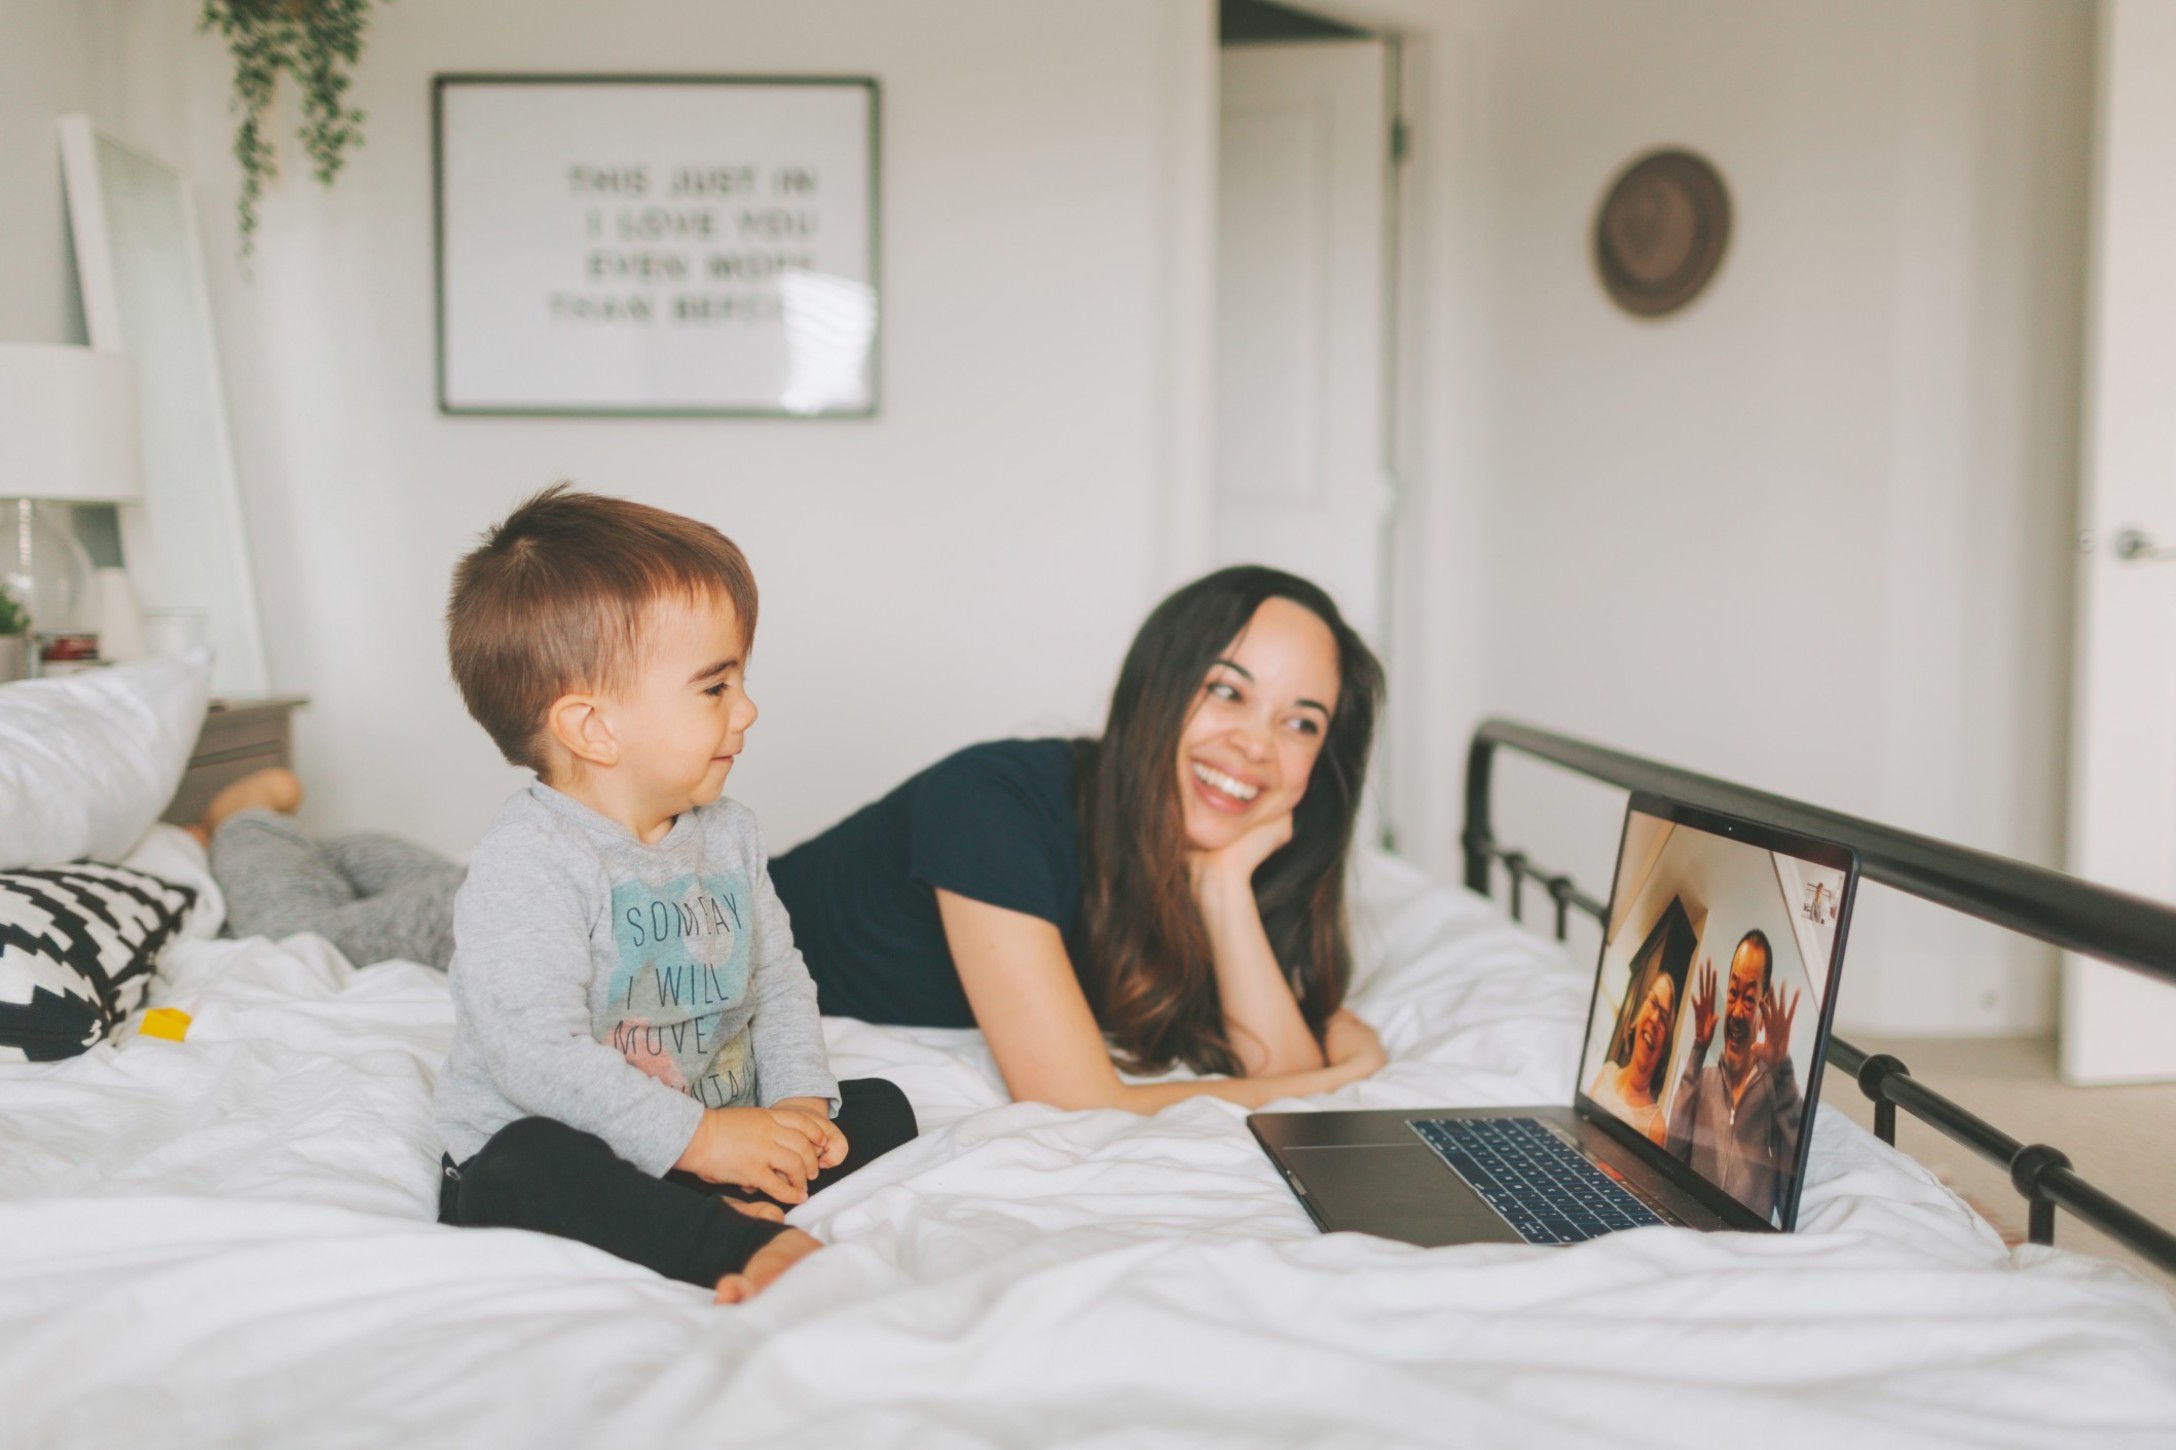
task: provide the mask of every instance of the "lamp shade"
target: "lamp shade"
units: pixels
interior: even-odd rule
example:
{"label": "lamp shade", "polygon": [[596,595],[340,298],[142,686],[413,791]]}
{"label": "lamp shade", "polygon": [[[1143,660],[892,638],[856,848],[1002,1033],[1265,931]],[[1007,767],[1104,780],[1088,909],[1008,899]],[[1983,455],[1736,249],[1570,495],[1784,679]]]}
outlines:
{"label": "lamp shade", "polygon": [[0,498],[95,502],[132,502],[139,497],[140,458],[134,361],[126,354],[76,346],[0,342]]}

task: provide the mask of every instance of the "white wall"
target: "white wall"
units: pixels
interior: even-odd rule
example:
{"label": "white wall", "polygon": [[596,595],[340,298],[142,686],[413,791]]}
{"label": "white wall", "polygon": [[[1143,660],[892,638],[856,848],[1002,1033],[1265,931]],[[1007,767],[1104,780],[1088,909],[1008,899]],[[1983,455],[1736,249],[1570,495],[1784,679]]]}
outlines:
{"label": "white wall", "polygon": [[[276,673],[315,697],[300,740],[320,825],[390,825],[458,849],[512,782],[445,683],[438,616],[450,563],[518,494],[563,476],[713,518],[749,547],[766,589],[754,685],[767,713],[736,786],[790,842],[957,743],[1009,730],[1091,727],[1123,644],[1150,599],[1200,557],[1208,492],[1206,354],[1214,86],[1208,0],[643,1],[612,7],[464,0],[380,7],[357,82],[369,139],[330,194],[296,174],[269,202],[256,281],[242,283],[225,244],[232,187],[224,58],[186,0],[126,4],[103,119],[199,175]],[[1454,873],[1462,743],[1481,714],[1501,711],[2027,859],[2058,860],[2093,8],[2060,0],[1323,0],[1414,37],[1405,327],[1403,593],[1393,626],[1394,815],[1413,854]],[[444,420],[433,411],[428,84],[444,69],[833,71],[884,81],[885,412],[873,423]],[[1586,239],[1598,193],[1629,156],[1668,141],[1706,151],[1732,185],[1738,230],[1715,287],[1683,315],[1646,323],[1615,312],[1593,280]],[[1841,1009],[1845,1022],[1900,1031],[2038,1028],[2049,1020],[2051,962],[1867,892]],[[1512,775],[1504,808],[1535,847],[1599,880],[1616,830],[1609,802]],[[51,53],[23,74],[60,77],[101,42],[49,0],[0,35]],[[25,336],[66,332],[66,292],[0,280]],[[0,89],[0,166],[31,176],[21,132],[14,70]],[[37,217],[1,260],[42,271],[59,247]]]}
{"label": "white wall", "polygon": [[[669,0],[601,6],[458,0],[378,7],[354,90],[368,137],[330,193],[310,182],[285,139],[289,176],[266,206],[253,282],[233,264],[226,60],[214,40],[193,34],[194,4],[159,0],[128,35],[134,73],[181,77],[132,127],[159,139],[204,182],[207,234],[276,681],[312,696],[297,741],[316,824],[397,828],[448,849],[466,849],[516,779],[463,712],[446,674],[440,618],[451,564],[517,497],[564,477],[714,521],[747,548],[764,593],[751,685],[764,713],[734,784],[780,845],[804,837],[955,746],[1008,732],[1093,730],[1126,640],[1160,588],[1192,562],[1165,544],[1167,501],[1206,490],[1202,441],[1167,401],[1201,394],[1206,288],[1185,270],[1206,254],[1214,29],[1207,0],[1080,5],[999,0],[830,0],[796,5]],[[868,74],[882,82],[883,411],[873,422],[445,419],[434,406],[430,77],[451,70]]]}
{"label": "white wall", "polygon": [[96,0],[8,0],[0,6],[0,341],[80,344],[85,338],[79,295],[74,283],[54,121],[61,114],[100,109],[108,63],[106,6]]}
{"label": "white wall", "polygon": [[[2047,864],[2059,861],[2093,11],[2078,4],[1919,0],[1745,6],[1727,1],[1490,0],[1374,7],[1374,15],[1423,32],[1418,318],[1424,318],[1419,406],[1407,443],[1415,497],[1401,687],[1433,666],[1422,729],[1441,741],[1413,847],[1442,870],[1456,863],[1457,742],[1480,712],[1504,713],[1904,826]],[[1871,889],[1864,894],[1841,1006],[1844,1021],[1896,1031],[2038,1030],[2051,1020],[2052,958]],[[1588,245],[1594,206],[1615,171],[1639,151],[1672,142],[1712,157],[1732,190],[1736,232],[1716,283],[1683,314],[1645,322],[1616,311],[1595,282]],[[1616,837],[1613,800],[1511,774],[1500,808],[1524,841],[1600,882]]]}

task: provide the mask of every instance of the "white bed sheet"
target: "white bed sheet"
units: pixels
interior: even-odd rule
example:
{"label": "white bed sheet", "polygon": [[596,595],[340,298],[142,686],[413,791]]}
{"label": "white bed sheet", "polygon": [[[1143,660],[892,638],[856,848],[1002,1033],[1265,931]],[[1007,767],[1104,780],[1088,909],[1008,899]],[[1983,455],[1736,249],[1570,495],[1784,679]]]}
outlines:
{"label": "white bed sheet", "polygon": [[[71,1062],[0,1070],[0,1446],[739,1444],[1077,1445],[1252,1444],[2167,1446],[2176,1442],[2176,1310],[2163,1293],[2115,1266],[2053,1250],[2010,1250],[1934,1179],[1830,1110],[1818,1113],[1802,1233],[1772,1238],[1647,1229],[1564,1250],[1486,1245],[1425,1251],[1355,1235],[1317,1235],[1230,1107],[1203,1099],[1149,1118],[1009,1104],[976,1033],[826,1024],[840,1076],[890,1075],[917,1104],[924,1136],[801,1208],[793,1218],[833,1243],[753,1304],[731,1309],[591,1249],[533,1234],[439,1229],[429,1086],[450,1034],[443,979],[412,963],[353,968],[318,939],[191,942],[175,949],[153,1001],[195,1014],[184,1044],[133,1035]],[[1362,871],[1360,1010],[1379,1025],[1397,1060],[1321,1106],[1550,1101],[1568,1097],[1587,973],[1480,901],[1379,858]]]}

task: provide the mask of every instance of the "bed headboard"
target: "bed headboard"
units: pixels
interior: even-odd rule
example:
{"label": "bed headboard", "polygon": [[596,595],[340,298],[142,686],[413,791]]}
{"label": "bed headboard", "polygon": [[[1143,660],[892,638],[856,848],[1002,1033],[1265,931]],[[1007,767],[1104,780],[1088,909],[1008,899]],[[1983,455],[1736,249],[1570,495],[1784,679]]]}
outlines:
{"label": "bed headboard", "polygon": [[[1606,926],[1607,904],[1498,839],[1491,810],[1492,768],[1498,750],[1510,750],[1626,791],[1647,790],[1710,810],[1850,845],[1860,854],[1863,877],[2005,929],[2147,974],[2176,986],[2176,909],[2052,871],[1791,800],[1508,720],[1490,718],[1475,731],[1468,754],[1463,836],[1466,885],[1490,896],[1500,863],[1506,870],[1512,915],[1523,921],[1528,884],[1543,890],[1553,907],[1555,935],[1562,940],[1574,909]],[[1829,1060],[1875,1103],[1876,1132],[1893,1146],[1898,1107],[2001,1167],[2028,1204],[2031,1242],[2053,1243],[2055,1209],[2061,1208],[2164,1268],[2176,1273],[2176,1234],[2091,1185],[2054,1146],[2022,1143],[1919,1082],[1894,1055],[1869,1055],[1841,1038],[1831,1037]]]}

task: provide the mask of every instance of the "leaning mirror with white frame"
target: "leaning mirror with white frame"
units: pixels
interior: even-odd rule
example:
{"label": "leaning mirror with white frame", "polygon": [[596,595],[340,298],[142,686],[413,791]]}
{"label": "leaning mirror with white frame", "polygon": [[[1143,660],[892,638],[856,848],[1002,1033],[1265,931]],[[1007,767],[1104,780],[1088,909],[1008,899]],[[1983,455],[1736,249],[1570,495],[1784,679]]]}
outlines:
{"label": "leaning mirror with white frame", "polygon": [[58,120],[72,234],[89,340],[95,348],[126,352],[136,359],[142,447],[142,502],[121,507],[121,534],[136,592],[152,615],[176,626],[164,644],[182,646],[198,630],[215,649],[213,693],[229,697],[263,695],[269,690],[268,671],[208,288],[189,181],[173,167],[95,131],[88,117],[76,115]]}

